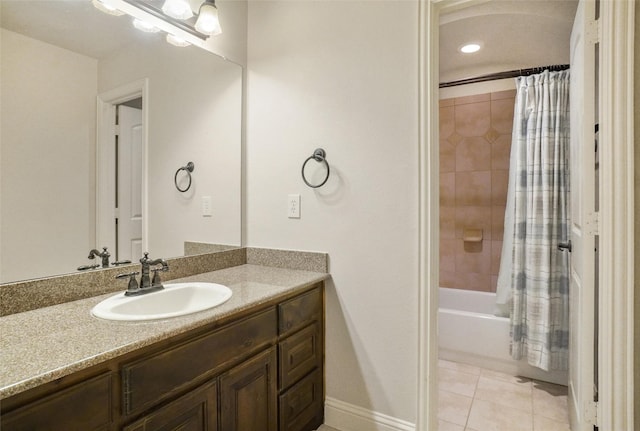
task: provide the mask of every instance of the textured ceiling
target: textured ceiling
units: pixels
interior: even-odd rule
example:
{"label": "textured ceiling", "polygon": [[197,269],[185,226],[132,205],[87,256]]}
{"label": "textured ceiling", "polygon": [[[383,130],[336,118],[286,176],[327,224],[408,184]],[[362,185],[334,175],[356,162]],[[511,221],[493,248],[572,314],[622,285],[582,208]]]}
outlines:
{"label": "textured ceiling", "polygon": [[[459,10],[441,17],[440,30],[440,82],[446,82],[496,72],[532,67],[569,63],[569,41],[578,0],[517,0],[513,1],[491,0],[472,7]],[[483,46],[479,52],[472,54],[463,54],[458,51],[459,46],[470,42],[478,42]]]}

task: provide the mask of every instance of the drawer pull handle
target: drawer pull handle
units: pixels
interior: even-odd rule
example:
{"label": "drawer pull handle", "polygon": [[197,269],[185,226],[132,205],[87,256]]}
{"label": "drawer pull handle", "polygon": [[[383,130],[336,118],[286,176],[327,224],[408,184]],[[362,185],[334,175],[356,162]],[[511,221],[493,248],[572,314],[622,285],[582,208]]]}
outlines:
{"label": "drawer pull handle", "polygon": [[243,346],[245,347],[249,347],[253,345],[253,340],[251,339],[247,339],[243,342]]}

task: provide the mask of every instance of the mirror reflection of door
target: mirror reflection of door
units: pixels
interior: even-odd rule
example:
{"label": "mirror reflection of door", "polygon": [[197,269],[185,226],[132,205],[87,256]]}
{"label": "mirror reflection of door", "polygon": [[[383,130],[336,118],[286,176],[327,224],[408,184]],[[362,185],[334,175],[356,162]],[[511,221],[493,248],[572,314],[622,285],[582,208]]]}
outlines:
{"label": "mirror reflection of door", "polygon": [[143,79],[113,89],[98,95],[97,123],[96,172],[96,243],[109,248],[113,260],[122,261],[128,260],[137,261],[147,249],[146,170],[148,125],[146,101],[148,100],[148,79]]}
{"label": "mirror reflection of door", "polygon": [[118,135],[116,141],[116,195],[115,204],[116,256],[117,260],[134,260],[142,256],[142,195],[143,133],[141,98],[117,106]]}

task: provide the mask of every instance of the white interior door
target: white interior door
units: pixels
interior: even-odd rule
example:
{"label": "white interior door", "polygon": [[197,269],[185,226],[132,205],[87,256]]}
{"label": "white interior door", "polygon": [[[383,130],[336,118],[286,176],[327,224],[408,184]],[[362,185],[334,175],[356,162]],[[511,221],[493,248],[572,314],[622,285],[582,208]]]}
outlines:
{"label": "white interior door", "polygon": [[116,175],[117,179],[117,242],[118,260],[135,260],[142,256],[142,226],[143,214],[142,195],[143,135],[142,110],[125,106],[118,105],[118,120],[119,128]]}
{"label": "white interior door", "polygon": [[570,311],[571,315],[569,393],[569,408],[572,431],[592,431],[595,423],[596,369],[595,349],[596,301],[596,291],[595,287],[597,266],[596,256],[597,238],[596,157],[595,140],[596,108],[596,67],[595,48],[597,37],[595,22],[595,2],[590,0],[583,0],[579,3],[571,36],[571,151],[571,238]]}

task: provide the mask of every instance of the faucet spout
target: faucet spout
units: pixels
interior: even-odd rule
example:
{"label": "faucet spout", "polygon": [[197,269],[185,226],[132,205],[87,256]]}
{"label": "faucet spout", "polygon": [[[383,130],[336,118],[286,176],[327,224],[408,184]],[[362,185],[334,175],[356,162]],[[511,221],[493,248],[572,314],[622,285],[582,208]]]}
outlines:
{"label": "faucet spout", "polygon": [[93,259],[96,257],[100,257],[101,259],[101,263],[103,268],[108,268],[109,266],[109,260],[110,254],[107,250],[107,249],[106,245],[101,253],[96,249],[92,249],[89,253],[88,259]]}
{"label": "faucet spout", "polygon": [[[141,266],[142,264],[140,287],[141,289],[153,287],[157,284],[157,287],[162,288],[162,286],[159,281],[156,283],[152,283],[150,276],[151,266],[158,265],[162,265],[160,271],[168,271],[169,269],[168,263],[163,259],[157,259],[151,260],[148,256],[148,252],[146,252],[140,260]],[[159,280],[159,277],[156,279]]]}

